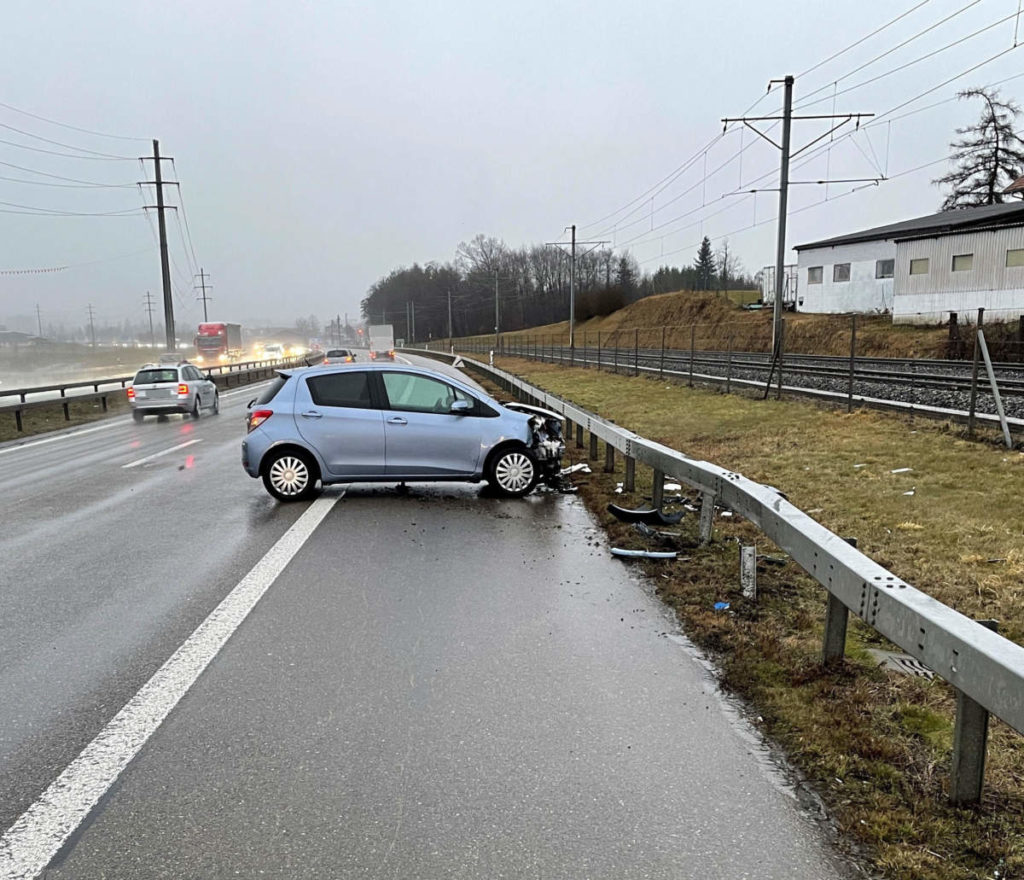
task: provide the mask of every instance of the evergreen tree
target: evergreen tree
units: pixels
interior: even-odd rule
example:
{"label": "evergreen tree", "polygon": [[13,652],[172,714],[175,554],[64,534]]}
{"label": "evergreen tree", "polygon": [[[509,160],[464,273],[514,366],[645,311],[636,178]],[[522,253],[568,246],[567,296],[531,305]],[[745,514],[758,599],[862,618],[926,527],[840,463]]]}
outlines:
{"label": "evergreen tree", "polygon": [[1014,130],[1014,123],[1021,109],[1014,101],[998,101],[998,89],[976,88],[958,92],[959,99],[980,97],[987,103],[978,121],[973,125],[956,129],[961,137],[950,144],[952,151],[951,161],[956,165],[949,173],[932,183],[952,188],[942,204],[942,210],[1004,203],[1002,190],[1024,172],[1024,143]]}
{"label": "evergreen tree", "polygon": [[700,246],[694,264],[697,276],[695,287],[699,290],[711,290],[714,280],[716,267],[710,239],[705,235]]}

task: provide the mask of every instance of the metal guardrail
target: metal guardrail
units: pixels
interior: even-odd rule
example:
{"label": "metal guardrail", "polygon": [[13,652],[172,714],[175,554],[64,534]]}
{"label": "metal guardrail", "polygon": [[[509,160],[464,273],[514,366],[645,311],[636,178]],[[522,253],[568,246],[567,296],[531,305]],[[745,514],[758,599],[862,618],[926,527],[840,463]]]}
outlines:
{"label": "metal guardrail", "polygon": [[[23,431],[23,413],[29,410],[61,406],[65,422],[70,420],[70,407],[72,403],[100,401],[104,412],[108,409],[107,399],[118,393],[130,383],[134,377],[135,373],[125,376],[0,391],[0,398],[19,396],[18,402],[0,406],[0,413],[13,413],[18,431]],[[203,372],[212,375],[219,388],[232,388],[269,378],[277,369],[299,366],[307,366],[320,360],[322,356],[315,355],[281,361],[272,360],[254,361],[209,368]],[[27,400],[27,395],[58,392],[60,397],[35,400]],[[69,389],[92,387],[92,392],[86,393],[66,394]],[[101,390],[101,386],[119,386]]]}
{"label": "metal guardrail", "polygon": [[[955,803],[974,803],[981,797],[989,712],[1024,735],[1024,648],[907,584],[783,498],[777,491],[711,463],[689,458],[682,453],[644,438],[498,368],[467,359],[465,366],[492,378],[508,390],[563,415],[576,429],[577,444],[583,446],[583,431],[591,433],[590,456],[596,459],[598,438],[606,444],[606,462],[618,451],[626,460],[626,491],[633,491],[636,461],[654,470],[654,505],[661,507],[664,480],[668,475],[702,493],[701,539],[710,540],[713,505],[722,504],[754,523],[828,592],[823,657],[825,663],[843,658],[849,611],[855,613],[870,626],[954,686],[958,694],[950,796]],[[418,350],[420,354],[451,361],[449,354]]]}

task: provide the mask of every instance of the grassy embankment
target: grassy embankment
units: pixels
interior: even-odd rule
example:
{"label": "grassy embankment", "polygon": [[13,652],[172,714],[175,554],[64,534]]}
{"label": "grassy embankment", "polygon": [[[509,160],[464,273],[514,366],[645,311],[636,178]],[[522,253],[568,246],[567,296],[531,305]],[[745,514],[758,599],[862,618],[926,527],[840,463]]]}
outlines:
{"label": "grassy embankment", "polygon": [[[672,293],[649,297],[607,316],[576,323],[577,345],[597,346],[599,333],[601,345],[632,349],[636,342],[642,348],[659,348],[663,331],[667,348],[689,349],[693,327],[693,341],[697,350],[726,350],[730,343],[735,351],[767,351],[771,350],[772,318],[770,310],[744,311],[730,298],[704,293]],[[861,316],[857,316],[857,353],[861,356],[947,358],[949,332],[946,326],[893,325],[890,316]],[[846,356],[850,354],[850,316],[786,313],[786,352]],[[985,328],[990,351],[996,360],[1024,360],[1024,347],[1018,341],[1018,325],[1012,324],[991,324]],[[527,338],[563,344],[568,336],[568,322],[559,323],[501,334],[507,340]],[[491,345],[494,334],[471,338]],[[958,353],[970,357],[968,345]]]}
{"label": "grassy embankment", "polygon": [[[714,542],[706,548],[686,547],[683,560],[647,566],[660,595],[676,612],[689,635],[717,659],[725,687],[749,700],[763,728],[815,785],[844,834],[870,851],[876,867],[889,877],[911,880],[1024,876],[1024,738],[993,718],[984,801],[979,809],[953,809],[947,802],[954,699],[948,684],[884,673],[874,665],[865,649],[890,646],[855,618],[850,629],[847,664],[840,670],[824,670],[820,663],[825,593],[793,563],[759,565],[759,601],[744,602],[738,588],[738,539],[770,555],[780,554],[750,523],[716,517]],[[763,401],[663,382],[501,358],[499,365],[649,438],[783,489],[792,501],[838,534],[857,537],[862,551],[915,586],[970,617],[999,619],[1001,632],[1020,644],[1024,637],[1024,456],[989,442],[968,442],[949,426],[868,412],[842,413],[795,401]],[[580,491],[616,546],[648,546],[636,532],[604,512],[609,500],[639,507],[650,492],[650,473],[639,467],[635,497],[614,494],[623,464],[615,474],[586,476]],[[694,517],[684,519],[684,536],[696,538]],[[712,609],[716,600],[732,603],[726,614]]]}

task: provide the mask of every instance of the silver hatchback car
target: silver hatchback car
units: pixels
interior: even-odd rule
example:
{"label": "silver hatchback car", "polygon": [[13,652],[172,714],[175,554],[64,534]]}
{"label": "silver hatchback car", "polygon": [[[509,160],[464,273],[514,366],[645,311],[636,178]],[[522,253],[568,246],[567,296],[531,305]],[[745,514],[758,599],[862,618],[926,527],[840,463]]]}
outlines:
{"label": "silver hatchback car", "polygon": [[176,413],[182,413],[198,419],[202,410],[207,409],[213,414],[219,413],[220,406],[217,386],[209,375],[202,374],[194,365],[182,361],[176,364],[148,364],[139,369],[127,391],[134,420],[140,423],[147,414],[157,415]]}
{"label": "silver hatchback car", "polygon": [[242,465],[250,477],[262,478],[267,491],[282,502],[311,498],[320,483],[435,481],[488,481],[503,495],[518,497],[529,493],[541,479],[557,484],[564,447],[562,418],[556,413],[516,403],[503,404],[450,376],[424,368],[388,363],[324,366],[280,372],[263,394],[248,405],[248,433],[242,444]]}

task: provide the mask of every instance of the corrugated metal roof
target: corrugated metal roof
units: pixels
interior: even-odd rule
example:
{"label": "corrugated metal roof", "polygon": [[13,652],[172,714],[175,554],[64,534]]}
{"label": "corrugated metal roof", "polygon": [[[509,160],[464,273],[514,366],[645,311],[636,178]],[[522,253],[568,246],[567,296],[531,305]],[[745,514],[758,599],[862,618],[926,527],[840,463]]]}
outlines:
{"label": "corrugated metal roof", "polygon": [[1024,201],[1016,201],[1012,203],[950,210],[819,241],[797,245],[793,248],[798,251],[808,249],[879,240],[891,240],[923,234],[942,234],[965,231],[974,226],[994,226],[1024,224]]}

